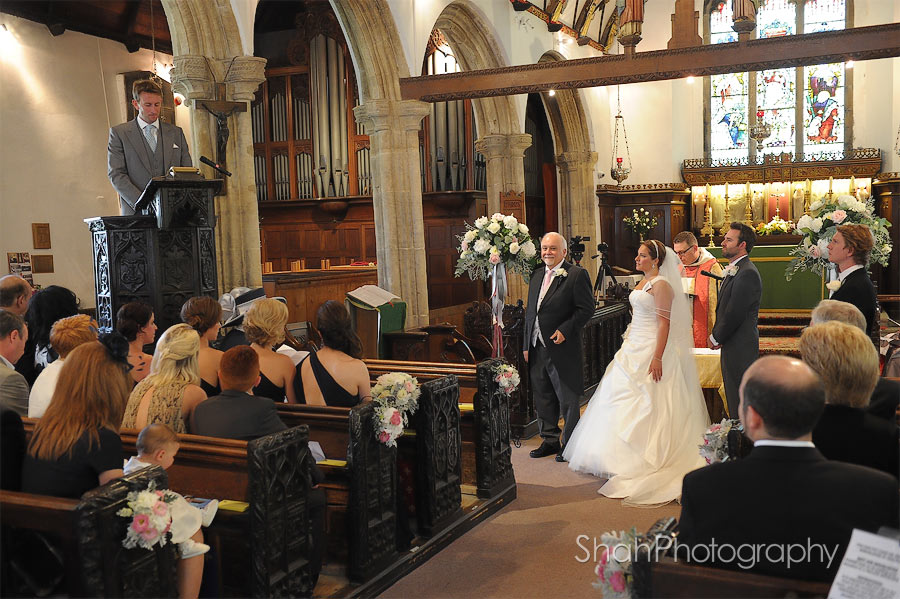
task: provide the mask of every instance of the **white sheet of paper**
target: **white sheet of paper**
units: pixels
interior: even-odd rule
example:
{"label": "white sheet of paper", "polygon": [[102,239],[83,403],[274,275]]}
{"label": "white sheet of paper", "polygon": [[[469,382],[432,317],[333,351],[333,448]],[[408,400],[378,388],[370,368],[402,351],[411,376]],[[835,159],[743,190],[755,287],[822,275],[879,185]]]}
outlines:
{"label": "white sheet of paper", "polygon": [[395,300],[400,300],[400,297],[388,291],[373,285],[364,285],[354,290],[346,293],[350,297],[373,307],[377,307]]}
{"label": "white sheet of paper", "polygon": [[280,354],[286,355],[291,359],[295,366],[299,364],[310,352],[300,350],[296,350],[285,344],[283,344],[275,350]]}
{"label": "white sheet of paper", "polygon": [[829,592],[828,599],[900,599],[900,543],[895,539],[856,529],[852,533],[848,547]]}
{"label": "white sheet of paper", "polygon": [[308,446],[312,455],[314,459],[317,463],[327,459],[319,443],[315,441],[309,441]]}

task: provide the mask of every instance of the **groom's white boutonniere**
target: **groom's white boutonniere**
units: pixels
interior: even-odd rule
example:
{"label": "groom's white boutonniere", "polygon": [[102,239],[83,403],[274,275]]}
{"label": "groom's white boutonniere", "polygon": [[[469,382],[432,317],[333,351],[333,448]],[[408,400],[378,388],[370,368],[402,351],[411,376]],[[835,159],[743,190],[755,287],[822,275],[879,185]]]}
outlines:
{"label": "groom's white boutonniere", "polygon": [[566,269],[563,268],[559,268],[554,274],[554,278],[560,278],[567,277],[568,273]]}
{"label": "groom's white boutonniere", "polygon": [[842,281],[838,280],[834,280],[827,283],[826,286],[827,289],[832,292],[836,292],[841,286],[842,285]]}
{"label": "groom's white boutonniere", "polygon": [[737,265],[728,265],[724,270],[724,274],[726,277],[731,276],[735,276],[737,273],[740,267]]}

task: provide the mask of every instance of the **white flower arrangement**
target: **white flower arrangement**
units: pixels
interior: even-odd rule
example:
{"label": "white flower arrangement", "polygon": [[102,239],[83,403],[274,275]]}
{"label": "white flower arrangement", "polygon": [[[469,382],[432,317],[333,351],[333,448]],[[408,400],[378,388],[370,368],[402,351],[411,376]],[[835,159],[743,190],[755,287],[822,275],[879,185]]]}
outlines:
{"label": "white flower arrangement", "polygon": [[873,198],[863,202],[850,195],[842,195],[833,200],[823,199],[817,200],[810,205],[810,213],[800,217],[796,224],[796,233],[803,236],[800,242],[790,253],[794,257],[786,270],[785,277],[789,282],[795,273],[805,270],[819,274],[829,265],[827,247],[839,225],[850,224],[861,224],[867,226],[874,237],[875,243],[869,258],[869,264],[876,263],[887,266],[892,249],[889,232],[890,222],[875,215]]}
{"label": "white flower arrangement", "polygon": [[652,229],[656,227],[658,223],[657,218],[653,216],[643,208],[633,210],[632,215],[623,219],[623,223],[629,228],[636,233],[643,239]]}
{"label": "white flower arrangement", "polygon": [[459,250],[460,254],[455,271],[456,277],[466,273],[474,280],[487,280],[495,265],[502,264],[509,270],[520,274],[527,279],[538,262],[537,247],[529,234],[528,228],[525,224],[519,223],[514,215],[505,215],[496,213],[489,217],[478,217],[472,226],[466,222],[466,233],[458,237],[460,243]]}
{"label": "white flower arrangement", "polygon": [[378,406],[376,411],[378,418],[376,425],[376,436],[379,441],[391,447],[396,445],[395,439],[401,435],[408,422],[409,415],[414,414],[418,406],[418,399],[421,393],[417,379],[404,372],[385,373],[378,377],[372,389],[373,400]]}
{"label": "white flower arrangement", "polygon": [[[785,221],[776,215],[772,220],[767,223],[760,223],[756,228],[757,234],[763,236],[789,234],[793,232],[795,228],[795,224],[791,220]],[[821,227],[821,222],[819,226]]]}
{"label": "white flower arrangement", "polygon": [[122,543],[125,548],[141,547],[149,550],[158,544],[161,548],[168,542],[167,534],[171,527],[172,519],[169,506],[178,496],[167,490],[155,490],[155,483],[151,482],[146,490],[130,492],[127,496],[127,506],[117,512],[118,516],[132,518]]}
{"label": "white flower arrangement", "polygon": [[743,424],[738,420],[723,419],[720,423],[712,424],[703,435],[703,444],[699,445],[699,455],[705,459],[708,464],[727,461],[729,459],[727,438],[729,432],[733,429],[743,431]]}
{"label": "white flower arrangement", "polygon": [[516,368],[507,363],[501,363],[493,369],[495,376],[493,380],[499,384],[501,392],[508,396],[512,394],[518,387],[520,383],[520,376]]}
{"label": "white flower arrangement", "polygon": [[632,557],[638,546],[637,529],[633,527],[630,531],[608,532],[601,533],[601,544],[603,548],[594,572],[598,579],[591,584],[594,588],[601,591],[603,599],[630,599],[633,582]]}

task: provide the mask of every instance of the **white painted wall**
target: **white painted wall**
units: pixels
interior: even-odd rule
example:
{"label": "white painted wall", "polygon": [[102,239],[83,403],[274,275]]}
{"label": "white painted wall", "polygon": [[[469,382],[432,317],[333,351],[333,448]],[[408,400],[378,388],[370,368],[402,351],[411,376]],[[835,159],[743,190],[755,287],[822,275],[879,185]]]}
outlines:
{"label": "white painted wall", "polygon": [[[5,260],[6,252],[50,253],[54,258],[54,273],[33,275],[37,285],[58,284],[74,290],[84,308],[94,306],[91,237],[83,219],[95,216],[118,214],[118,199],[106,176],[108,128],[123,121],[123,97],[116,85],[117,73],[150,69],[151,52],[143,50],[130,55],[120,43],[69,31],[54,38],[43,25],[0,13],[0,21],[10,31],[0,49],[0,257]],[[33,222],[50,222],[52,249],[33,250],[31,228]],[[176,108],[176,121],[190,139],[189,116],[187,108]],[[172,63],[169,55],[157,54],[158,61]],[[6,273],[6,265],[0,265],[0,273]]]}

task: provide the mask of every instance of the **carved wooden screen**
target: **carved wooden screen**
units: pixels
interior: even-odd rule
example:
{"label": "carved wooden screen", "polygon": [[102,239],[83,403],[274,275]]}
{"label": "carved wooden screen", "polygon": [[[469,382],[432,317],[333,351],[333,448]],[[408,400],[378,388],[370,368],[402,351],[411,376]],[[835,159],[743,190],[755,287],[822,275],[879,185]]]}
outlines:
{"label": "carved wooden screen", "polygon": [[[511,459],[509,408],[509,397],[500,390],[500,386],[495,379],[495,368],[507,361],[496,359],[489,359],[478,364],[477,371],[477,390],[474,400],[476,431],[477,495],[481,498],[489,498],[499,495],[516,484]],[[520,378],[527,378],[528,372],[520,372]]]}

